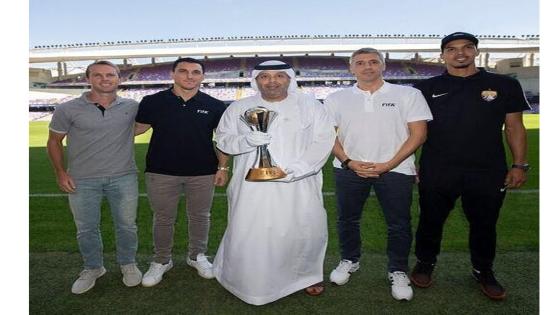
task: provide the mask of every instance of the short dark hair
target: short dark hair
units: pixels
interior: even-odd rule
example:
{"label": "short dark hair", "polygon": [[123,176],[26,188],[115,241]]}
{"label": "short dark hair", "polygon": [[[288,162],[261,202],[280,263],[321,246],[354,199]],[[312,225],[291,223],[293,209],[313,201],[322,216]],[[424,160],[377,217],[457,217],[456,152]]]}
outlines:
{"label": "short dark hair", "polygon": [[376,49],[368,47],[364,47],[366,48],[361,48],[353,52],[350,58],[349,57],[349,62],[351,65],[353,60],[357,55],[364,54],[373,54],[377,55],[380,60],[382,64],[385,64],[385,60],[383,54],[379,51]]}
{"label": "short dark hair", "polygon": [[204,74],[205,72],[205,68],[203,63],[199,60],[193,58],[187,57],[183,57],[185,58],[180,58],[176,60],[173,64],[172,68],[172,72],[174,72],[178,64],[183,62],[190,63],[195,63],[200,65],[202,69],[202,73]]}
{"label": "short dark hair", "polygon": [[119,78],[120,76],[120,69],[116,65],[109,61],[103,60],[98,60],[100,61],[95,61],[95,62],[87,66],[85,74],[87,79],[88,77],[89,79],[90,72],[90,68],[95,65],[107,65],[113,67],[116,71]]}

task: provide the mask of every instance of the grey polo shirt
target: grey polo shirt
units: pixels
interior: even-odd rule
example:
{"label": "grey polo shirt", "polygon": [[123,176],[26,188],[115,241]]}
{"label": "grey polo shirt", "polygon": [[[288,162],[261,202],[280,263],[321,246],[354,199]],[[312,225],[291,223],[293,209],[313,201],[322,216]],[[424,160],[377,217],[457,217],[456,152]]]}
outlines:
{"label": "grey polo shirt", "polygon": [[137,172],[134,155],[134,128],[135,118],[138,108],[138,103],[134,100],[119,97],[103,112],[85,96],[89,93],[85,92],[82,96],[57,106],[49,126],[50,131],[67,135],[67,150],[68,172],[72,178],[91,178],[124,175]]}

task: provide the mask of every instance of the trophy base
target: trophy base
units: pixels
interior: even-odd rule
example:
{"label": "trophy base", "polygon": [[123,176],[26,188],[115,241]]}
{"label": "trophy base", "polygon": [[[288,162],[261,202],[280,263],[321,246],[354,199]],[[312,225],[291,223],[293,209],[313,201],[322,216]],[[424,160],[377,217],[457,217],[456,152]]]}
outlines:
{"label": "trophy base", "polygon": [[286,173],[282,169],[278,167],[271,167],[269,168],[251,168],[245,178],[246,181],[267,181],[286,177]]}

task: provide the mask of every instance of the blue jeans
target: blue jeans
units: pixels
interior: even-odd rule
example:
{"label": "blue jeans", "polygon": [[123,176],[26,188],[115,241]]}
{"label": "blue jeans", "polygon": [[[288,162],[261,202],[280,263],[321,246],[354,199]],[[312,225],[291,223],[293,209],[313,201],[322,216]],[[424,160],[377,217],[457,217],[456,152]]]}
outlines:
{"label": "blue jeans", "polygon": [[120,176],[82,179],[74,179],[76,189],[74,193],[69,194],[69,202],[77,230],[77,240],[84,263],[84,269],[95,269],[103,266],[103,245],[100,231],[101,205],[103,195],[107,198],[111,211],[116,233],[117,262],[121,265],[135,263],[135,258],[138,245],[136,220],[138,196],[138,190],[137,173]]}
{"label": "blue jeans", "polygon": [[361,254],[360,222],[364,205],[370,193],[372,185],[382,209],[387,227],[387,244],[388,272],[401,271],[408,272],[408,258],[412,241],[410,208],[412,200],[412,191],[414,180],[414,176],[391,172],[383,174],[378,178],[361,178],[351,170],[346,170],[334,168],[338,212],[337,225],[342,259],[346,259],[355,262],[359,261]]}

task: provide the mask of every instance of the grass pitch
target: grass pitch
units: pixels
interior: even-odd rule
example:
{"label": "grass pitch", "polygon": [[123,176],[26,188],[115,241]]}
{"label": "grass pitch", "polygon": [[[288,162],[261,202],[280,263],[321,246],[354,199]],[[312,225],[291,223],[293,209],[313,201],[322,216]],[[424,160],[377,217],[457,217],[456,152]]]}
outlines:
{"label": "grass pitch", "polygon": [[[368,200],[362,221],[363,253],[361,268],[347,285],[340,287],[328,284],[325,294],[317,298],[310,298],[300,292],[262,307],[250,306],[234,297],[215,281],[201,279],[184,261],[187,239],[184,204],[182,200],[176,227],[174,253],[176,265],[158,286],[151,288],[127,288],[122,284],[114,256],[115,246],[111,217],[106,202],[102,210],[102,230],[108,273],[99,280],[95,288],[81,296],[70,294],[70,287],[81,269],[81,261],[75,238],[75,229],[66,197],[47,194],[60,194],[46,154],[47,122],[30,122],[29,186],[30,313],[63,314],[147,313],[242,314],[318,313],[333,314],[351,312],[357,314],[438,314],[449,313],[470,314],[493,313],[526,314],[538,313],[539,227],[539,189],[538,115],[525,115],[524,120],[528,129],[529,147],[529,160],[533,167],[527,183],[522,190],[508,192],[498,225],[498,252],[496,260],[497,276],[508,290],[508,299],[498,304],[485,298],[469,275],[467,222],[459,207],[453,211],[446,224],[441,258],[435,273],[436,281],[431,289],[416,289],[413,301],[403,303],[392,300],[386,279],[385,258],[386,227],[377,201],[373,197]],[[146,272],[151,256],[151,234],[152,214],[146,197],[139,197],[138,225],[139,243],[138,258],[140,270]],[[215,254],[226,225],[227,204],[223,189],[217,189],[213,207],[209,246],[209,255]],[[324,271],[326,279],[338,260],[338,243],[335,225],[336,218],[335,197],[327,193],[325,200],[329,223],[329,241]],[[150,134],[136,138],[136,158],[139,170],[144,169],[144,159]],[[324,192],[334,192],[331,163],[324,167]],[[415,194],[412,211],[414,228],[418,219],[417,193]],[[145,192],[142,172],[140,172],[140,192]],[[415,261],[411,253],[410,265]]]}

